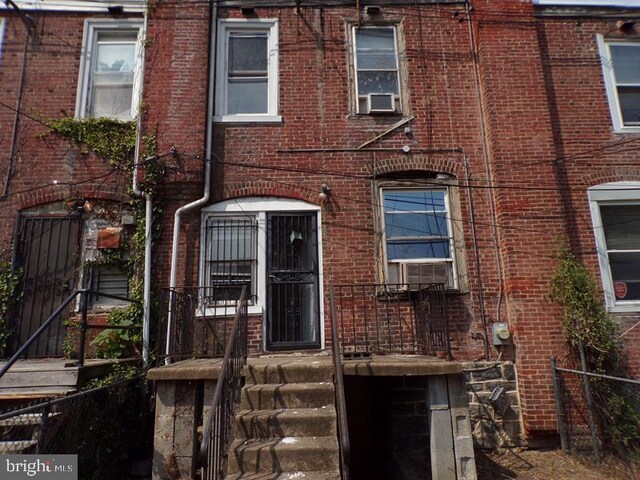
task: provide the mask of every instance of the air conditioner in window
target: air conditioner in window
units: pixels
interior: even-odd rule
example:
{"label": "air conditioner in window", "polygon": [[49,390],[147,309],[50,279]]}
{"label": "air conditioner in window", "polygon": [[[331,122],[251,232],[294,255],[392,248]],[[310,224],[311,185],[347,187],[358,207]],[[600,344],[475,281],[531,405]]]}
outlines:
{"label": "air conditioner in window", "polygon": [[367,109],[368,113],[395,113],[395,94],[391,93],[372,93],[367,95]]}
{"label": "air conditioner in window", "polygon": [[394,289],[398,291],[413,291],[418,290],[426,285],[435,284],[443,284],[448,288],[453,288],[452,273],[451,262],[441,262],[418,263],[412,262],[392,262],[388,263],[388,284]]}

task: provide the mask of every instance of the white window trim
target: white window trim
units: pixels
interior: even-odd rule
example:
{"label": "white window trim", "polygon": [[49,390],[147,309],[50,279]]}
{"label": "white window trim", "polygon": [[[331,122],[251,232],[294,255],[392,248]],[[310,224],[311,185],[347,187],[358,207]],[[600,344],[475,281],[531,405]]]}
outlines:
{"label": "white window trim", "polygon": [[392,28],[394,33],[394,42],[396,58],[397,98],[393,101],[395,105],[396,101],[398,106],[392,114],[403,114],[402,81],[401,63],[398,38],[398,25],[392,24],[387,25],[367,25],[359,27],[354,24],[351,28],[351,37],[353,61],[354,83],[353,85],[355,97],[355,111],[357,115],[370,115],[374,114],[367,111],[360,111],[360,97],[358,89],[358,73],[357,50],[356,33],[358,29],[370,29],[368,30],[387,28]]}
{"label": "white window trim", "polygon": [[0,18],[0,67],[2,64],[2,49],[4,40],[4,36],[6,19],[4,18]]}
{"label": "white window trim", "polygon": [[[216,70],[215,105],[214,121],[223,122],[255,123],[260,122],[281,122],[282,118],[279,114],[279,63],[278,40],[278,19],[255,19],[250,20],[238,19],[225,19],[218,21],[218,28]],[[226,82],[228,43],[228,34],[232,31],[243,31],[250,32],[259,31],[268,33],[268,41],[267,45],[268,57],[267,73],[268,77],[268,111],[264,114],[226,114]]]}
{"label": "white window trim", "polygon": [[[625,126],[622,115],[615,79],[615,75],[609,46],[612,44],[618,44],[631,43],[626,41],[617,39],[613,40],[606,40],[603,35],[598,34],[597,39],[599,54],[601,58],[602,67],[604,80],[614,131],[621,133],[640,133],[640,126]],[[635,42],[640,49],[640,43]]]}
{"label": "white window trim", "polygon": [[640,182],[612,182],[591,187],[588,191],[588,196],[593,225],[602,283],[603,287],[606,307],[609,312],[635,312],[640,311],[640,300],[617,300],[615,296],[612,277],[607,254],[606,242],[599,205],[607,205],[618,204],[627,202],[640,203]]}
{"label": "white window trim", "polygon": [[142,22],[136,19],[86,19],[84,29],[79,77],[78,81],[75,118],[83,118],[88,117],[87,107],[89,100],[91,81],[90,77],[93,61],[93,52],[99,33],[104,32],[132,32],[137,31],[136,62],[134,69],[133,94],[132,94],[131,117],[127,120],[132,120],[137,116],[140,99],[140,94],[142,74],[142,50],[141,46]]}
{"label": "white window trim", "polygon": [[[450,288],[452,290],[459,290],[460,286],[458,276],[458,271],[456,257],[456,248],[454,234],[453,223],[451,217],[451,204],[450,200],[451,192],[450,187],[444,186],[440,187],[436,186],[430,187],[415,187],[393,186],[385,186],[380,188],[380,199],[382,223],[382,244],[384,259],[384,271],[385,279],[389,279],[388,263],[420,264],[425,263],[440,263],[445,262],[451,264],[451,272],[453,284]],[[445,202],[447,225],[449,237],[450,258],[441,258],[436,259],[432,258],[401,259],[388,260],[387,251],[386,220],[385,222],[384,191],[400,191],[403,190],[445,190]]]}
{"label": "white window trim", "polygon": [[[266,317],[266,250],[267,240],[266,235],[267,221],[266,217],[268,212],[317,212],[318,274],[318,297],[320,321],[320,348],[324,349],[325,341],[324,322],[323,264],[321,207],[298,200],[293,200],[270,197],[249,197],[228,200],[203,208],[201,212],[201,224],[204,225],[207,217],[212,214],[216,215],[243,216],[254,218],[258,220],[257,243],[257,264],[255,284],[256,297],[254,303],[248,306],[248,315],[261,315],[264,321]],[[208,316],[235,315],[235,309],[227,307],[208,307],[198,310],[197,315]],[[204,246],[205,238],[204,229],[201,228],[199,271],[199,285],[204,287],[204,260],[205,250]],[[267,335],[263,335],[263,348],[266,349]]]}

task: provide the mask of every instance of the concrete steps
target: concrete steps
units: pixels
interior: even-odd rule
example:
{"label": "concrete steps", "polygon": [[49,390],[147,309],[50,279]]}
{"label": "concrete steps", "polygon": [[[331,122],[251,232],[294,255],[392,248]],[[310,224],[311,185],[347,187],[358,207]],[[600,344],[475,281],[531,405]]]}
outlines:
{"label": "concrete steps", "polygon": [[234,440],[229,450],[227,475],[226,480],[340,480],[339,452],[332,365],[325,361],[317,363],[307,357],[304,361],[287,358],[252,361],[247,368],[246,376],[247,382],[241,393],[241,410],[236,414],[234,426]]}

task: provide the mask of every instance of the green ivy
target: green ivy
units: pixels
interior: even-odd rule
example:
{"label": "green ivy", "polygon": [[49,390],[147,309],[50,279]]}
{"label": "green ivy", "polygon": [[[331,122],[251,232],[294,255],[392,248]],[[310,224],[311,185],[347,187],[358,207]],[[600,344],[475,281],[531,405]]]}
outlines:
{"label": "green ivy", "polygon": [[89,118],[79,119],[66,117],[58,119],[51,119],[46,123],[52,131],[67,138],[75,143],[83,153],[93,152],[98,156],[108,161],[112,166],[120,168],[128,172],[132,171],[132,159],[136,143],[136,134],[137,126],[135,121],[125,122],[108,118]]}
{"label": "green ivy", "polygon": [[[558,265],[553,274],[551,284],[551,299],[561,307],[563,319],[563,328],[566,341],[573,360],[577,363],[580,357],[580,349],[584,351],[587,370],[598,373],[622,377],[627,376],[623,347],[617,336],[617,325],[607,313],[604,307],[597,281],[588,270],[571,252],[566,241],[561,241],[557,250]],[[597,405],[596,416],[600,433],[603,437],[603,443],[610,446],[622,455],[637,457],[640,452],[640,417],[635,392],[627,385],[619,382],[593,378],[590,382],[591,392]]]}
{"label": "green ivy", "polygon": [[21,276],[21,271],[16,271],[12,270],[10,261],[2,261],[0,264],[0,352],[5,350],[7,340],[11,332],[9,315],[12,309],[20,299],[22,294],[17,288],[20,282]]}
{"label": "green ivy", "polygon": [[[133,301],[125,307],[112,309],[107,316],[107,325],[117,326],[134,327],[130,329],[105,329],[95,337],[92,343],[96,348],[96,355],[105,358],[120,358],[132,355],[139,355],[142,340],[143,288],[145,241],[145,200],[135,195],[129,186],[130,203],[136,221],[134,233],[117,249],[103,250],[100,257],[95,262],[104,265],[116,266],[126,272],[129,278],[129,296]],[[56,133],[69,139],[84,153],[92,152],[120,170],[133,175],[133,157],[137,138],[136,134],[137,128],[136,122],[126,122],[105,118],[89,118],[85,119],[64,118],[48,120],[49,127]],[[143,179],[140,183],[141,190],[152,195],[156,193],[157,186],[164,172],[164,166],[157,159],[157,137],[154,133],[142,137],[140,161],[140,169]],[[156,205],[153,210],[153,241],[159,236],[162,209]]]}

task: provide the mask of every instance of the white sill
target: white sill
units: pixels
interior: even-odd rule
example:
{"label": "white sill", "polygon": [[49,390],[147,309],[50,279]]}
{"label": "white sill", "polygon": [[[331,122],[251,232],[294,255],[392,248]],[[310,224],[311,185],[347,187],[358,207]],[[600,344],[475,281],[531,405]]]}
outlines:
{"label": "white sill", "polygon": [[607,311],[611,313],[629,313],[640,312],[640,301],[633,301],[635,302],[624,303],[620,303],[613,305],[607,306]]}
{"label": "white sill", "polygon": [[[228,307],[210,307],[198,308],[195,313],[195,317],[231,317],[235,315],[236,311],[235,307],[230,306]],[[262,306],[258,304],[259,305],[248,305],[248,315],[262,315],[263,311]]]}
{"label": "white sill", "polygon": [[214,119],[215,122],[226,123],[281,123],[283,118],[279,115],[227,115],[225,116],[215,116]]}
{"label": "white sill", "polygon": [[619,133],[623,134],[630,133],[628,134],[636,133],[640,133],[640,126],[619,126],[614,128],[614,133]]}

